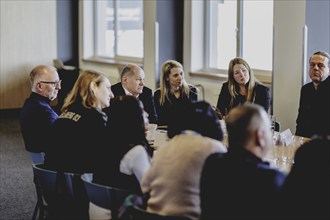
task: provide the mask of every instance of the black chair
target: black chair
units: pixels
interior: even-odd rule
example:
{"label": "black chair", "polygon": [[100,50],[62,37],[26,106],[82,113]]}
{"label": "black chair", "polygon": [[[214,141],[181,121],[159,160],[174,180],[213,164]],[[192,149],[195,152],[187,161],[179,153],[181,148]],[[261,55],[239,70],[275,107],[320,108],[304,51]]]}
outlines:
{"label": "black chair", "polygon": [[123,220],[166,220],[192,220],[189,218],[184,216],[180,216],[162,215],[154,213],[148,212],[136,206],[128,206],[123,215],[118,219]]}
{"label": "black chair", "polygon": [[201,84],[196,84],[195,87],[197,87],[200,92],[201,92],[202,96],[200,97],[203,97],[199,99],[204,100],[205,100],[205,90],[203,85]]}
{"label": "black chair", "polygon": [[[32,218],[32,220],[34,220],[38,217],[37,216],[39,212],[39,218],[37,219],[42,219],[44,215],[44,213],[45,207],[43,203],[43,199],[40,186],[37,181],[35,175],[34,176],[34,183],[36,188],[37,200],[34,210]],[[30,152],[30,155],[32,160],[32,164],[42,164],[44,161],[44,153],[40,152],[38,153]]]}
{"label": "black chair", "polygon": [[36,188],[37,200],[34,210],[32,218],[32,220],[34,220],[38,217],[37,216],[39,212],[39,216],[38,218],[39,220],[44,219],[44,215],[47,205],[44,204],[43,199],[41,188],[37,181],[35,175],[34,177],[34,183]]}
{"label": "black chair", "polygon": [[32,164],[34,174],[36,182],[40,188],[39,195],[38,194],[39,219],[88,219],[88,201],[84,187],[79,174],[60,172],[49,170],[44,168],[43,164]]}
{"label": "black chair", "polygon": [[92,182],[93,178],[93,174],[84,174],[80,177],[83,181],[87,194],[89,201],[96,205],[101,207],[105,209],[111,210],[111,213],[112,219],[117,219],[119,207],[122,205],[125,199],[128,195],[132,194],[132,192],[122,189],[107,186],[98,184]]}
{"label": "black chair", "polygon": [[182,216],[166,215],[163,215],[149,212],[135,204],[136,198],[136,196],[129,195],[125,200],[124,204],[122,208],[124,209],[119,215],[119,220],[192,220],[188,217]]}
{"label": "black chair", "polygon": [[42,152],[37,153],[33,152],[30,152],[30,154],[32,161],[33,164],[43,164],[44,162],[44,153]]}
{"label": "black chair", "polygon": [[280,123],[276,121],[275,120],[275,125],[274,130],[278,132],[280,132]]}
{"label": "black chair", "polygon": [[61,109],[64,103],[64,101],[67,96],[72,89],[75,83],[78,78],[80,73],[80,69],[74,67],[69,69],[65,68],[58,69],[58,73],[60,78],[62,81],[61,85],[61,89],[58,92],[57,99],[57,103],[54,109],[58,114],[61,114],[60,108]]}

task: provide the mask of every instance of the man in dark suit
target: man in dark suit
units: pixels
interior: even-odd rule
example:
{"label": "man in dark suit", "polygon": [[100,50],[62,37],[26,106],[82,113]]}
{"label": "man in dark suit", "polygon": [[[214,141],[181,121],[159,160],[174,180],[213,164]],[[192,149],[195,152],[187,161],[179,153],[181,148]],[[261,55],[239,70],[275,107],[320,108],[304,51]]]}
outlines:
{"label": "man in dark suit", "polygon": [[[145,74],[142,68],[135,64],[130,63],[125,66],[122,71],[121,76],[121,81],[111,86],[111,89],[115,97],[122,95],[131,95],[135,96],[143,103],[145,111],[149,114],[149,122],[156,124],[158,119],[155,109],[152,90],[144,85]],[[106,109],[105,112],[109,112]]]}
{"label": "man in dark suit", "polygon": [[329,103],[330,95],[330,79],[329,75],[330,69],[330,56],[328,52],[318,51],[313,54],[309,59],[309,75],[312,82],[306,84],[301,88],[300,95],[299,107],[298,112],[298,116],[296,120],[296,135],[310,138],[314,135],[330,135],[330,101]]}

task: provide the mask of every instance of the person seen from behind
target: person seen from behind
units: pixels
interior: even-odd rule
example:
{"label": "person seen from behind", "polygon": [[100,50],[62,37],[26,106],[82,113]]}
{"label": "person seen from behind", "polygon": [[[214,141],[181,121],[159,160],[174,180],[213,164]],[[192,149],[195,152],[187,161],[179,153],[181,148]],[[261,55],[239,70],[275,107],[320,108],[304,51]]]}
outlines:
{"label": "person seen from behind", "polygon": [[273,146],[269,119],[267,114],[263,107],[259,105],[251,103],[246,103],[231,110],[226,118],[226,124],[228,136],[228,152],[224,154],[214,154],[209,157],[205,163],[202,173],[201,182],[201,219],[276,219],[277,205],[279,204],[278,195],[283,184],[286,176],[283,172],[271,167],[269,163],[263,160]]}
{"label": "person seen from behind", "polygon": [[[93,182],[99,184],[121,189],[135,195],[142,195],[140,184],[142,177],[149,167],[152,153],[152,148],[150,147],[146,138],[146,129],[149,122],[147,113],[144,109],[143,104],[140,100],[133,96],[128,96],[124,95],[115,97],[111,102],[111,105],[109,109],[109,123],[107,133],[107,148],[105,148],[100,155],[99,159],[101,166],[96,171],[93,176]],[[90,219],[111,219],[111,214],[110,210],[104,209],[90,202]]]}
{"label": "person seen from behind", "polygon": [[300,147],[296,152],[293,165],[283,187],[283,196],[281,200],[282,201],[283,219],[330,219],[330,135],[317,135],[312,137],[312,140],[307,142]]}
{"label": "person seen from behind", "polygon": [[147,202],[147,211],[163,215],[182,216],[191,219],[199,219],[201,214],[200,205],[200,180],[202,168],[207,157],[212,154],[218,152],[223,153],[227,151],[226,147],[222,144],[223,136],[220,123],[216,114],[210,104],[204,101],[200,101],[187,104],[185,108],[176,108],[173,117],[168,126],[168,135],[170,139],[165,145],[159,147],[156,151],[151,163],[151,167],[144,176],[141,183],[143,192],[149,198]]}

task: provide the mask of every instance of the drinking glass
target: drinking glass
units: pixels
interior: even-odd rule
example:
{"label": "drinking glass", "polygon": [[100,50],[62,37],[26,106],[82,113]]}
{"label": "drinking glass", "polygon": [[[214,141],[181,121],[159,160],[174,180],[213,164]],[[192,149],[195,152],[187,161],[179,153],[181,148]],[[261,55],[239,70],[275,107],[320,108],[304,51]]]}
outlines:
{"label": "drinking glass", "polygon": [[285,159],[285,151],[284,146],[285,148],[285,143],[284,136],[280,134],[276,134],[278,135],[275,135],[275,139],[274,154],[274,158],[276,161],[277,162],[283,162]]}
{"label": "drinking glass", "polygon": [[294,163],[294,157],[297,150],[304,142],[304,141],[303,137],[301,137],[293,135],[292,137],[292,141],[290,145],[291,149],[291,163]]}
{"label": "drinking glass", "polygon": [[269,115],[269,118],[270,120],[272,133],[274,134],[275,128],[276,116],[274,115]]}
{"label": "drinking glass", "polygon": [[156,132],[157,126],[157,124],[149,124],[147,128],[146,137],[147,140],[150,141],[154,141],[155,139]]}

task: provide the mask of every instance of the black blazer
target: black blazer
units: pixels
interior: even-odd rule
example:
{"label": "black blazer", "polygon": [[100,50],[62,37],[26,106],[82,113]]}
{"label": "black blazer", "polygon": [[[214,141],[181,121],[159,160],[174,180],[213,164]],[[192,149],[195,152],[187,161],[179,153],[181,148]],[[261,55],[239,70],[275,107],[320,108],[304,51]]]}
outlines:
{"label": "black blazer", "polygon": [[171,120],[172,114],[176,114],[176,108],[184,108],[184,105],[196,101],[198,101],[198,91],[196,87],[191,85],[189,85],[189,89],[190,89],[189,93],[189,97],[182,93],[182,95],[178,98],[177,98],[172,94],[169,92],[168,96],[169,100],[166,99],[164,105],[160,106],[160,89],[157,89],[154,93],[154,101],[156,110],[158,117],[158,125],[162,126],[167,125],[168,125],[170,120]]}
{"label": "black blazer", "polygon": [[203,167],[200,185],[201,207],[201,219],[205,220],[212,219],[269,219],[273,217],[273,219],[278,219],[275,211],[278,204],[278,195],[285,180],[285,174],[275,169],[271,168],[269,164],[248,151],[235,146],[231,146],[226,154],[217,153],[210,155],[207,159]]}
{"label": "black blazer", "polygon": [[[231,96],[228,89],[228,82],[225,82],[222,87],[218,99],[217,103],[217,107],[223,115],[224,115],[228,114],[231,109],[239,105],[244,103],[247,99],[243,96],[237,96],[233,103],[233,106],[230,106]],[[255,96],[253,100],[252,101],[253,103],[258,104],[264,107],[265,111],[268,112],[270,105],[270,92],[269,88],[263,85],[256,83],[254,94]]]}
{"label": "black blazer", "polygon": [[308,83],[301,88],[299,106],[298,112],[298,116],[296,120],[296,135],[307,137],[311,137],[315,134],[330,134],[330,82],[330,78],[328,75],[327,79],[320,83],[317,90],[315,90],[312,82]]}
{"label": "black blazer", "polygon": [[[158,119],[155,108],[152,90],[149,88],[145,86],[143,87],[143,91],[138,97],[138,99],[142,102],[144,106],[144,110],[148,113],[149,117],[149,123],[153,123],[157,124]],[[111,89],[115,97],[118,96],[122,95],[126,95],[125,91],[120,81],[117,83],[111,86]],[[106,114],[108,112],[107,109],[105,110]]]}

